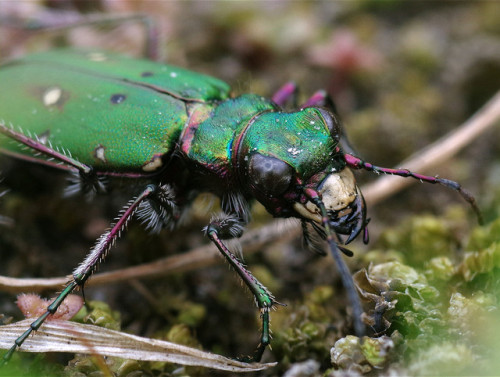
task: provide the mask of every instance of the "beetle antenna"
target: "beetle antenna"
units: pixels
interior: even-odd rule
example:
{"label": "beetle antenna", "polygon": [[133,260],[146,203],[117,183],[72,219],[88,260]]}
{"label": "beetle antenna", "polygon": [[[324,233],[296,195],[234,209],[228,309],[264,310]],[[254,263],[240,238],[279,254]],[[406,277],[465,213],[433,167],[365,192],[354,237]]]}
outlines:
{"label": "beetle antenna", "polygon": [[334,239],[335,233],[331,228],[328,219],[327,210],[318,193],[313,190],[307,190],[306,194],[316,206],[321,210],[322,222],[326,235],[326,240],[329,246],[332,255],[335,262],[343,284],[347,293],[353,312],[353,323],[355,332],[358,337],[361,338],[365,335],[365,328],[361,319],[363,312],[362,305],[351,274],[340,253],[340,251],[348,255],[353,253],[346,249],[338,246]]}
{"label": "beetle antenna", "polygon": [[483,224],[483,218],[475,199],[471,193],[465,189],[457,182],[450,180],[431,176],[427,176],[412,172],[406,169],[396,169],[380,167],[364,161],[359,158],[345,152],[344,157],[348,166],[354,169],[363,169],[374,172],[378,174],[382,173],[404,177],[409,177],[428,183],[435,184],[437,183],[456,191],[470,204],[478,219],[479,224]]}

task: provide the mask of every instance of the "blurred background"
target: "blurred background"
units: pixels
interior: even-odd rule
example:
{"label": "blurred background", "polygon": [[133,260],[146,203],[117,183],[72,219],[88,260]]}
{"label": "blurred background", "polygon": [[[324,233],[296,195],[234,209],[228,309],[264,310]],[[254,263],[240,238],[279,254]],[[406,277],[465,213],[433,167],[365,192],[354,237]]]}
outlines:
{"label": "blurred background", "polygon": [[[0,60],[5,61],[33,52],[68,46],[111,50],[138,57],[143,56],[146,34],[138,22],[111,22],[57,30],[29,31],[45,24],[60,27],[84,20],[135,13],[147,14],[157,26],[158,60],[221,78],[232,86],[235,95],[248,92],[269,96],[290,79],[299,84],[301,101],[319,89],[326,89],[335,102],[352,145],[363,159],[378,165],[391,167],[462,124],[500,89],[500,2],[484,1],[467,2],[390,0],[379,2],[365,0],[345,1],[75,1],[57,0],[51,1],[0,1]],[[79,198],[61,199],[66,182],[62,173],[2,158],[0,191],[9,190],[0,200],[0,214],[12,218],[14,226],[0,228],[0,274],[14,277],[61,276],[69,274],[125,202],[140,189],[131,182],[121,182],[111,195],[98,197],[92,204]],[[104,301],[121,314],[121,329],[140,335],[158,336],[193,345],[228,356],[250,354],[258,341],[259,320],[249,293],[244,294],[235,274],[223,264],[136,283],[133,288],[113,285],[86,289],[87,299]],[[346,299],[332,262],[303,249],[300,238],[288,241],[277,240],[244,260],[253,271],[287,307],[272,313],[271,325],[276,335],[272,351],[266,351],[265,361],[280,361],[279,366],[262,375],[282,375],[296,363],[311,359],[318,363],[313,375],[335,375],[329,352],[335,341],[352,332]],[[350,262],[352,272],[393,259],[424,270],[432,257],[445,256],[457,267],[468,248],[471,230],[477,225],[473,213],[455,192],[434,185],[416,184],[394,196],[369,208],[371,243],[364,247],[359,240],[351,246],[356,255]],[[494,127],[472,142],[456,156],[426,174],[457,180],[475,195],[488,223],[498,218],[500,206],[500,172],[499,127]],[[206,242],[200,230],[210,218],[204,209],[209,198],[203,197],[195,205],[189,222],[174,232],[151,236],[134,222],[101,270],[112,270],[187,251]],[[432,343],[408,345],[404,345],[399,357],[378,367],[379,371],[423,374],[428,367],[418,363],[420,352]],[[85,372],[68,366],[72,357],[49,356],[38,363],[43,371],[48,361],[68,374]],[[0,293],[0,314],[20,319],[12,294]],[[255,207],[251,229],[273,221],[260,206]],[[468,374],[480,355],[471,353],[471,364],[460,365],[451,374]],[[164,366],[158,369],[136,369],[146,374],[175,373],[175,368]],[[356,178],[363,184],[378,178],[372,174],[360,172]],[[433,284],[438,291],[458,290],[456,282],[449,288]],[[203,370],[183,369],[185,375],[203,375]],[[482,343],[475,334],[465,348]],[[398,327],[405,340],[417,336]],[[443,300],[438,306],[445,314],[447,305]],[[496,309],[496,298],[487,307]],[[493,288],[491,283],[476,289]]]}

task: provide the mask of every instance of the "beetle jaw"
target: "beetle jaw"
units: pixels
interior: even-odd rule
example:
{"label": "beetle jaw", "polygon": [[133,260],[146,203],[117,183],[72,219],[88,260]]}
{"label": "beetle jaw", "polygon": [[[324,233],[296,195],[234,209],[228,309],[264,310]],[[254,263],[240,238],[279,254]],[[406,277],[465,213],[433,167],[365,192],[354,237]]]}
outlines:
{"label": "beetle jaw", "polygon": [[[366,225],[366,210],[363,196],[355,181],[354,175],[350,169],[346,168],[337,173],[330,173],[320,184],[317,190],[327,211],[330,225],[336,233],[349,235],[346,243],[352,242]],[[293,206],[294,210],[303,218],[313,221],[319,225],[323,225],[320,209],[310,201],[303,203],[296,202]]]}

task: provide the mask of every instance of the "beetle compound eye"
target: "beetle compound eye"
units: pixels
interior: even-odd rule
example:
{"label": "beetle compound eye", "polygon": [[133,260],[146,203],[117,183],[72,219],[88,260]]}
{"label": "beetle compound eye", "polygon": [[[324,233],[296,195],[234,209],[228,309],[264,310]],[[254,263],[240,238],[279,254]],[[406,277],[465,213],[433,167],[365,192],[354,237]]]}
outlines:
{"label": "beetle compound eye", "polygon": [[258,188],[266,193],[277,195],[283,193],[290,185],[293,173],[293,168],[285,162],[276,158],[256,153],[252,155],[249,167],[249,176],[251,185]]}
{"label": "beetle compound eye", "polygon": [[326,125],[329,130],[331,135],[334,140],[339,141],[342,133],[342,129],[341,125],[340,120],[337,115],[330,112],[324,109],[318,108],[320,109],[318,109],[322,116]]}

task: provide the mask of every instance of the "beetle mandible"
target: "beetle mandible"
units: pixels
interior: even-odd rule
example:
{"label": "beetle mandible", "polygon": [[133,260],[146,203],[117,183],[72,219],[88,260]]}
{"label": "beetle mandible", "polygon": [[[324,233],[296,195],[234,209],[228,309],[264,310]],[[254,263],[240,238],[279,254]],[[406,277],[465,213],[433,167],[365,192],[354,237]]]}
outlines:
{"label": "beetle mandible", "polygon": [[220,197],[223,215],[213,218],[203,230],[251,291],[260,311],[262,331],[259,345],[250,360],[259,360],[270,341],[269,312],[278,302],[225,245],[225,239],[240,237],[249,219],[250,202],[257,200],[275,217],[294,217],[302,221],[305,241],[310,240],[310,225],[328,243],[353,308],[353,321],[357,335],[363,335],[362,311],[352,278],[339,253],[353,254],[343,246],[362,233],[364,242],[368,242],[367,218],[364,200],[351,169],[360,169],[418,179],[424,182],[440,184],[458,191],[479,214],[474,198],[457,183],[449,180],[413,173],[407,170],[383,168],[361,160],[343,146],[341,123],[325,92],[319,91],[303,104],[298,111],[286,112],[281,108],[297,91],[293,84],[284,85],[270,100],[250,93],[231,98],[228,85],[216,79],[180,68],[144,60],[137,60],[106,52],[61,50],[31,55],[5,64],[0,71],[0,114],[1,152],[8,156],[68,170],[74,174],[74,182],[67,189],[68,193],[81,192],[91,194],[105,189],[104,178],[113,177],[148,180],[146,186],[123,209],[108,231],[101,235],[85,259],[73,272],[73,278],[48,308],[15,342],[2,360],[7,361],[28,336],[39,328],[73,290],[84,285],[135,214],[152,232],[174,227],[183,213],[199,192],[210,192]]}

